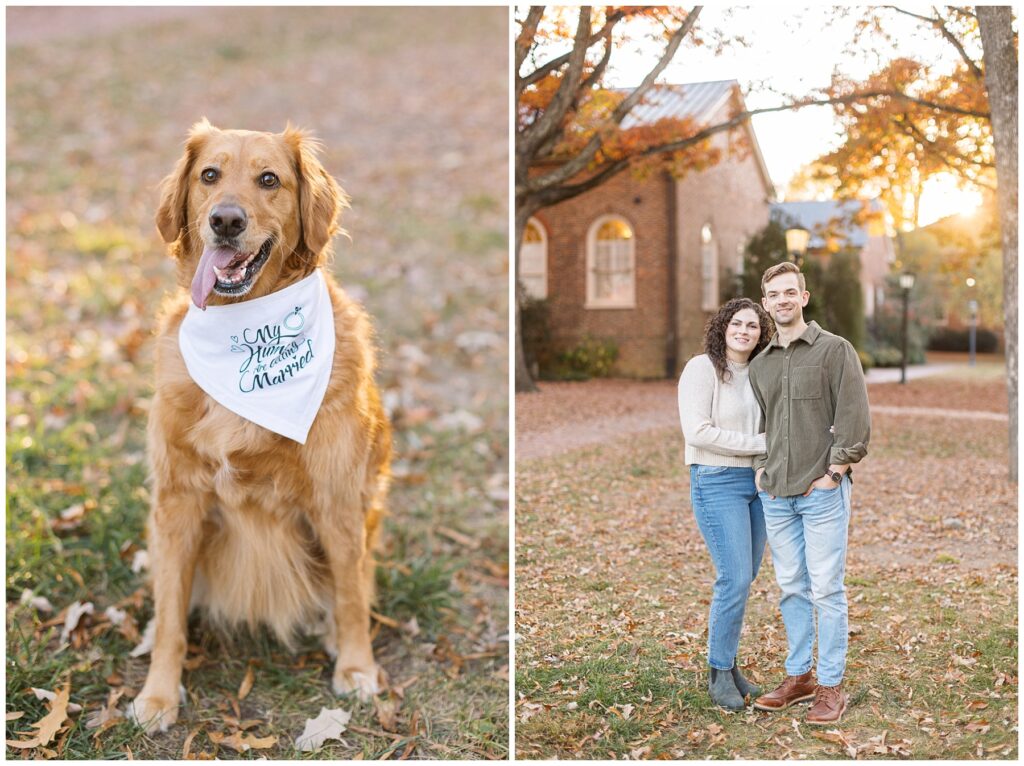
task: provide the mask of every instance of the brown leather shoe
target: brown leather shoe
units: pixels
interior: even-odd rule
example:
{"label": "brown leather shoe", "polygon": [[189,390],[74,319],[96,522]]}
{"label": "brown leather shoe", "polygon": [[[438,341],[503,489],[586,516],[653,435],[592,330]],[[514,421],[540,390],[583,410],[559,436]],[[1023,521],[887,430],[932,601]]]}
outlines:
{"label": "brown leather shoe", "polygon": [[770,711],[781,711],[796,703],[809,700],[815,697],[815,691],[817,686],[812,669],[800,676],[789,676],[774,690],[756,699],[753,704],[755,709]]}
{"label": "brown leather shoe", "polygon": [[806,723],[818,725],[829,725],[838,723],[847,707],[847,696],[842,691],[842,683],[835,686],[817,686],[814,701],[806,716]]}

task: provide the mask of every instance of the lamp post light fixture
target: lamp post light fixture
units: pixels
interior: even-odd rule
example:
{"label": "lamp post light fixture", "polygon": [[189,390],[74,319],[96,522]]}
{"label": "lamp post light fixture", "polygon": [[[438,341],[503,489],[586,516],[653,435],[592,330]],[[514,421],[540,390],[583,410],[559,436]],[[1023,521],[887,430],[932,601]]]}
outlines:
{"label": "lamp post light fixture", "polygon": [[899,276],[899,285],[902,291],[903,306],[902,325],[902,347],[901,376],[900,383],[904,385],[907,381],[908,339],[909,296],[915,281],[915,276],[910,273],[904,273]]}
{"label": "lamp post light fixture", "polygon": [[[968,302],[969,318],[969,366],[975,366],[976,362],[976,341],[979,304],[977,300],[972,297]],[[971,289],[971,296],[975,295],[973,289],[976,284],[976,280],[973,276],[966,279],[966,286]]]}
{"label": "lamp post light fixture", "polygon": [[792,261],[796,264],[798,268],[802,267],[803,256],[806,252],[810,237],[810,231],[801,227],[795,227],[786,230],[785,234],[787,253],[792,257]]}

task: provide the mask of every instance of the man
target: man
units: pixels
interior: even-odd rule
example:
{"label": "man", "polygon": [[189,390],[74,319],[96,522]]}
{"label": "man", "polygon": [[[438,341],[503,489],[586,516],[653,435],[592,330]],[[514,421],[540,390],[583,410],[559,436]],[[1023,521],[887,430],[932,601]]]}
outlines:
{"label": "man", "polygon": [[[789,651],[785,664],[787,678],[777,689],[756,699],[756,709],[778,711],[814,698],[805,720],[810,724],[833,725],[840,721],[848,702],[841,688],[846,661],[848,622],[844,579],[851,486],[850,465],[865,457],[870,433],[868,402],[862,368],[856,351],[848,341],[821,329],[815,322],[805,323],[802,310],[810,297],[798,267],[788,261],[769,268],[762,277],[763,304],[778,329],[766,348],[750,363],[749,379],[762,411],[768,452],[754,461],[755,481],[761,499],[776,577],[782,592],[780,606],[786,630]],[[817,682],[814,675],[812,651],[817,613],[818,653]]]}

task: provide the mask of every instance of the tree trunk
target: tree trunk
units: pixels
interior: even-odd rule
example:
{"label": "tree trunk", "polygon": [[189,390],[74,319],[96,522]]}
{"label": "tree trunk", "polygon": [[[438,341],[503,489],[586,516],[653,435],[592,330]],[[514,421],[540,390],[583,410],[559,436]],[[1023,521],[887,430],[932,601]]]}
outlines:
{"label": "tree trunk", "polygon": [[1011,481],[1017,482],[1018,429],[1017,378],[1017,334],[1018,312],[1017,260],[1018,238],[1018,69],[1016,48],[1012,27],[1012,14],[1010,6],[977,6],[976,10],[984,50],[985,82],[990,107],[997,179],[997,198],[1003,257],[1003,296],[1005,316],[1005,338],[1009,408],[1009,472]]}

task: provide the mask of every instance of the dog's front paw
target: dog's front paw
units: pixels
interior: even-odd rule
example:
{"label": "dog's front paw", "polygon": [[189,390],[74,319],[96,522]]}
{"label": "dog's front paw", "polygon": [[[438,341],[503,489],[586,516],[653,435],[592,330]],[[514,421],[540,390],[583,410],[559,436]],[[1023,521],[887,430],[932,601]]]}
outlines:
{"label": "dog's front paw", "polygon": [[342,695],[355,691],[361,700],[366,701],[382,691],[384,687],[383,671],[374,663],[364,668],[349,667],[343,668],[337,667],[334,673],[332,686],[336,694]]}
{"label": "dog's front paw", "polygon": [[128,716],[144,729],[147,734],[152,734],[158,731],[165,732],[176,722],[178,715],[179,703],[176,698],[168,698],[142,693],[128,705]]}

